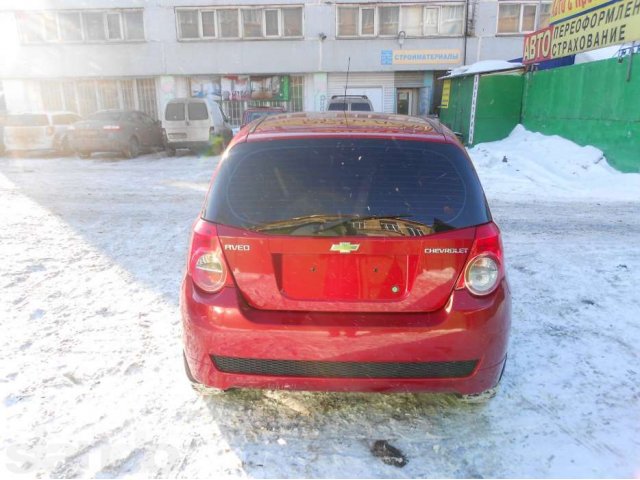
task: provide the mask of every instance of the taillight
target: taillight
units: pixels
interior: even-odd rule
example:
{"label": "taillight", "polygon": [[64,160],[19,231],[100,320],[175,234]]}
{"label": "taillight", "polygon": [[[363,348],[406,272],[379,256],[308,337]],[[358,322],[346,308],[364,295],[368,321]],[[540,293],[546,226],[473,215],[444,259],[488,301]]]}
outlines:
{"label": "taillight", "polygon": [[201,220],[198,220],[194,226],[189,257],[188,272],[197,287],[206,292],[211,293],[215,293],[221,290],[225,286],[233,286],[233,282],[228,272],[228,267],[224,258],[215,226]]}
{"label": "taillight", "polygon": [[466,265],[457,282],[456,289],[461,289],[466,288],[470,293],[480,296],[487,295],[493,292],[504,277],[505,273],[503,258],[503,251],[498,227],[493,223],[489,223],[478,227],[476,231],[476,237],[470,251]]}
{"label": "taillight", "polygon": [[121,127],[118,125],[106,125],[102,127],[104,128],[102,129],[106,130],[115,131],[120,130]]}
{"label": "taillight", "polygon": [[168,138],[167,133],[165,128],[162,128],[161,131],[163,139],[167,140]]}

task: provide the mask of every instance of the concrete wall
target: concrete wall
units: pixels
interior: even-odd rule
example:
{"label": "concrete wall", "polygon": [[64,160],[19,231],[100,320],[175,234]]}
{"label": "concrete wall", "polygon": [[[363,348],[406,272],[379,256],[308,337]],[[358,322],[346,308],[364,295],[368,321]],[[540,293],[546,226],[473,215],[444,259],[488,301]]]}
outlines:
{"label": "concrete wall", "polygon": [[474,21],[473,30],[474,36],[470,39],[467,51],[467,63],[470,64],[480,60],[495,59],[509,60],[522,57],[524,39],[524,35],[520,34],[497,34],[497,23],[498,1],[494,0],[483,0],[474,3]]}

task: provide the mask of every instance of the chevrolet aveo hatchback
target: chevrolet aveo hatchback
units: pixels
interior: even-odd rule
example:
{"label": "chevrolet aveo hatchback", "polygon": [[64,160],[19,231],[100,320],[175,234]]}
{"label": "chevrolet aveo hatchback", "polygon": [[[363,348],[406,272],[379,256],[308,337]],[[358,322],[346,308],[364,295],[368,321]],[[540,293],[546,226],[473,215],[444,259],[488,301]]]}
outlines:
{"label": "chevrolet aveo hatchback", "polygon": [[510,303],[499,228],[494,224],[479,180],[463,147],[451,132],[434,121],[394,115],[335,112],[322,114],[290,114],[270,116],[241,130],[227,149],[213,177],[200,218],[194,224],[181,296],[186,371],[192,383],[202,390],[242,387],[340,391],[440,391],[472,396],[494,391],[504,368],[510,319]]}

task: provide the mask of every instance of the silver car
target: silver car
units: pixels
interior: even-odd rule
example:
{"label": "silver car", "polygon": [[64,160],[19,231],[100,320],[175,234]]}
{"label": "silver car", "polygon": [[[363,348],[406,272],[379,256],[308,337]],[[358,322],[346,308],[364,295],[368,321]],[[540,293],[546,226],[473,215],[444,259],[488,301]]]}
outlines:
{"label": "silver car", "polygon": [[71,152],[69,132],[69,127],[82,119],[78,114],[66,111],[56,111],[54,112],[37,112],[14,114],[7,115],[4,124],[4,140],[5,150],[11,152],[40,151],[55,151],[66,155]]}

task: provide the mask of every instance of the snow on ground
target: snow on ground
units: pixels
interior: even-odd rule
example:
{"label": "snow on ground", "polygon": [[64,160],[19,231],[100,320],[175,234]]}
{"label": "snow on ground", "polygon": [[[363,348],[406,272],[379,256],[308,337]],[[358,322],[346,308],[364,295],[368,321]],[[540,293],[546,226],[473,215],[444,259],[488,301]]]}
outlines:
{"label": "snow on ground", "polygon": [[560,199],[640,201],[640,174],[624,174],[616,170],[608,164],[602,151],[592,146],[580,146],[559,136],[549,136],[528,131],[519,124],[506,139],[490,143],[478,144],[469,151],[489,198],[499,200],[517,200],[555,198]]}
{"label": "snow on ground", "polygon": [[[576,177],[552,162],[540,170],[530,158],[546,161],[550,152],[570,152],[546,145],[549,141],[517,131],[508,141],[477,146],[472,152],[496,218],[503,231],[513,301],[513,324],[509,360],[499,395],[485,405],[467,405],[448,395],[372,394],[240,391],[203,399],[190,390],[182,371],[178,294],[190,227],[197,214],[216,158],[146,156],[131,161],[104,155],[87,161],[70,158],[0,158],[0,326],[0,472],[47,477],[207,476],[284,477],[628,477],[640,475],[640,375],[638,345],[640,341],[638,282],[640,278],[640,205],[631,176],[612,173],[588,149],[565,160],[589,166]],[[369,453],[372,443],[383,438],[405,453],[409,462],[403,469],[383,464]],[[598,178],[616,192],[587,192]]]}

